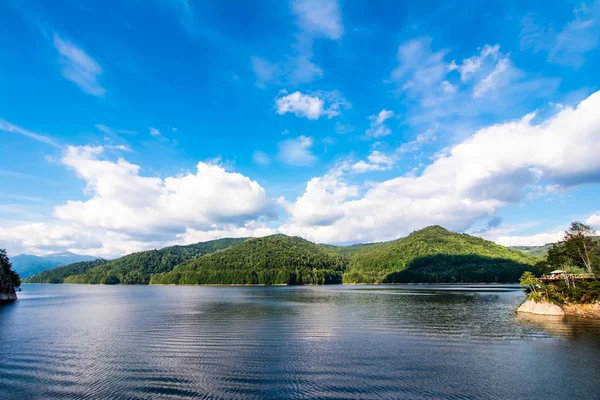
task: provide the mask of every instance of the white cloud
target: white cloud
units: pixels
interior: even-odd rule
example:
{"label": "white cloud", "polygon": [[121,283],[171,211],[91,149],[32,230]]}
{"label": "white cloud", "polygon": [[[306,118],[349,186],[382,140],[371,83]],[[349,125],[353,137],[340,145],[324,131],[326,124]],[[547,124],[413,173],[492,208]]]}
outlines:
{"label": "white cloud", "polygon": [[355,128],[353,125],[349,124],[344,124],[339,121],[337,121],[335,126],[336,132],[340,134],[344,134],[349,133],[355,130]]}
{"label": "white cloud", "polygon": [[488,57],[492,59],[497,59],[499,52],[500,46],[498,45],[493,46],[485,45],[481,50],[479,54],[468,58],[464,59],[461,65],[457,65],[453,62],[450,68],[451,70],[456,68],[459,72],[461,76],[461,80],[464,82],[468,80],[479,71],[482,66],[482,64]]}
{"label": "white cloud", "polygon": [[7,121],[0,119],[0,131],[11,133],[16,133],[30,138],[35,140],[39,142],[45,143],[55,147],[60,147],[60,145],[51,138],[47,136],[38,134],[19,127]]}
{"label": "white cloud", "polygon": [[383,109],[378,114],[369,116],[370,121],[371,119],[371,124],[370,128],[365,131],[366,135],[372,137],[379,137],[386,136],[392,133],[391,129],[384,123],[389,119],[394,116],[393,111]]}
{"label": "white cloud", "polygon": [[103,71],[99,64],[88,55],[81,49],[73,44],[60,38],[57,34],[54,34],[54,45],[61,57],[59,61],[62,65],[62,73],[65,78],[75,83],[84,91],[89,94],[100,97],[104,96],[106,91],[97,78],[102,75]]}
{"label": "white cloud", "polygon": [[[284,233],[300,235],[321,242],[349,242],[393,239],[430,224],[440,224],[452,230],[463,231],[483,217],[491,216],[504,207],[521,201],[528,187],[541,183],[566,187],[583,183],[600,181],[600,148],[595,146],[600,130],[600,91],[578,104],[577,108],[565,108],[554,116],[538,124],[533,124],[531,114],[519,120],[481,129],[437,159],[418,176],[408,175],[372,184],[360,198],[328,203],[330,207],[336,206],[336,215],[344,215],[329,223],[316,226],[305,221],[312,221],[308,212],[297,220],[293,219],[279,229]],[[324,201],[322,195],[312,209],[318,210]],[[337,175],[337,182],[346,179],[343,175]],[[302,204],[303,211],[311,209],[307,204]]]}
{"label": "white cloud", "polygon": [[435,129],[432,128],[418,135],[416,139],[412,141],[404,143],[397,149],[398,152],[403,153],[414,152],[420,149],[424,145],[428,143],[433,142],[437,139],[435,135]]}
{"label": "white cloud", "polygon": [[496,90],[500,86],[507,83],[512,79],[511,75],[517,73],[512,68],[510,62],[507,58],[504,58],[499,61],[492,72],[474,86],[473,91],[473,97],[476,98],[481,97],[490,91]]}
{"label": "white cloud", "polygon": [[129,130],[117,128],[108,127],[108,126],[101,124],[96,124],[95,127],[100,131],[108,135],[119,135],[117,134],[133,135],[137,134],[137,132],[133,130]]}
{"label": "white cloud", "polygon": [[278,233],[276,229],[263,225],[252,222],[246,224],[242,227],[238,227],[234,225],[225,227],[220,229],[206,230],[197,230],[189,228],[183,233],[178,236],[182,244],[188,244],[224,238],[258,237],[262,237]]}
{"label": "white cloud", "polygon": [[298,17],[298,23],[303,31],[314,35],[318,37],[323,37],[334,40],[339,39],[343,33],[343,29],[339,2],[336,0],[293,0],[291,4],[292,10]]}
{"label": "white cloud", "polygon": [[527,235],[501,236],[494,241],[499,244],[505,246],[542,246],[550,243],[554,243],[561,240],[564,236],[564,231],[560,231],[560,232],[542,233],[531,235]]}
{"label": "white cloud", "polygon": [[313,145],[313,137],[299,136],[298,138],[285,140],[279,143],[279,151],[278,156],[280,160],[289,164],[297,166],[311,166],[318,158],[311,152],[311,148]]}
{"label": "white cloud", "polygon": [[83,231],[74,226],[65,226],[42,223],[32,223],[0,229],[0,239],[7,248],[15,255],[23,252],[39,254],[50,253],[58,251],[65,251],[73,248],[94,249],[99,248],[103,245],[101,241],[88,232]]}
{"label": "white cloud", "polygon": [[574,18],[563,26],[561,30],[556,31],[552,25],[545,27],[541,26],[532,14],[522,19],[521,49],[532,49],[534,53],[541,52],[548,53],[547,60],[552,63],[579,68],[585,63],[585,55],[597,47],[600,34],[600,1],[595,1],[590,5],[585,4],[573,10]]}
{"label": "white cloud", "polygon": [[278,115],[282,115],[286,113],[292,113],[299,117],[305,117],[312,120],[319,119],[322,115],[328,118],[332,118],[339,115],[342,109],[351,107],[349,103],[343,97],[339,92],[335,91],[325,92],[326,91],[317,92],[312,95],[302,93],[298,91],[287,95],[287,91],[282,91],[280,96],[275,101]]}
{"label": "white cloud", "polygon": [[258,150],[253,153],[253,161],[257,164],[264,166],[269,165],[270,163],[270,158],[265,152]]}
{"label": "white cloud", "polygon": [[406,42],[399,46],[397,53],[397,58],[400,65],[391,72],[391,81],[400,84],[403,91],[422,93],[439,84],[448,72],[448,67],[444,60],[447,50],[441,50],[434,53],[431,48],[432,39],[429,37],[422,37],[417,39],[413,39]]}
{"label": "white cloud", "polygon": [[161,133],[158,129],[151,127],[150,127],[149,131],[151,135],[156,137],[161,135]]}
{"label": "white cloud", "polygon": [[293,46],[294,50],[293,54],[286,57],[283,61],[275,62],[256,56],[251,57],[251,65],[257,79],[256,85],[261,88],[265,88],[268,84],[281,85],[296,85],[310,82],[323,77],[323,70],[311,61],[313,54],[312,48],[314,39],[321,38],[337,40],[343,35],[343,28],[339,3],[337,0],[294,0],[291,5],[291,10],[296,17],[296,21],[301,30],[296,35],[296,42]]}
{"label": "white cloud", "polygon": [[238,173],[230,173],[217,165],[199,162],[195,173],[188,172],[174,177],[161,178],[140,176],[140,166],[132,164],[121,158],[116,162],[100,159],[104,149],[100,147],[77,147],[69,146],[61,162],[75,171],[87,184],[86,192],[91,198],[85,201],[70,201],[66,204],[55,208],[55,216],[64,221],[71,221],[80,225],[106,229],[134,236],[159,234],[167,237],[169,232],[182,233],[188,227],[196,229],[213,229],[221,224],[243,224],[260,216],[272,213],[273,202],[267,197],[263,188],[256,182]]}
{"label": "white cloud", "polygon": [[600,215],[597,214],[593,214],[585,220],[585,223],[590,225],[595,229],[600,229]]}
{"label": "white cloud", "polygon": [[395,157],[391,155],[387,155],[379,151],[372,151],[370,155],[367,157],[367,161],[362,160],[352,165],[352,169],[354,172],[361,173],[375,171],[383,171],[388,170],[394,165],[396,161]]}

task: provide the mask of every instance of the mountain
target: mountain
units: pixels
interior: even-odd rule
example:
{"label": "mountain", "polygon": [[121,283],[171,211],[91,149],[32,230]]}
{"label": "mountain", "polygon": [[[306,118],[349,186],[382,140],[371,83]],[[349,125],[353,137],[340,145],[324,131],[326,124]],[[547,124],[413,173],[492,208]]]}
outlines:
{"label": "mountain", "polygon": [[152,275],[156,273],[168,272],[176,265],[202,255],[243,243],[247,238],[228,238],[182,246],[172,246],[157,250],[144,251],[127,255],[117,259],[103,263],[82,273],[74,274],[63,278],[63,283],[106,284],[148,284]]}
{"label": "mountain", "polygon": [[57,267],[83,261],[91,261],[97,259],[98,257],[84,255],[80,255],[69,252],[63,252],[46,255],[47,256],[39,256],[24,254],[18,255],[11,258],[14,270],[23,278],[28,278],[43,271]]}
{"label": "mountain", "polygon": [[547,254],[551,246],[551,244],[545,244],[547,245],[539,246],[511,246],[508,248],[515,250],[540,258],[544,258]]}
{"label": "mountain", "polygon": [[84,274],[94,268],[105,264],[110,261],[102,259],[97,259],[92,261],[82,261],[51,269],[43,271],[29,278],[24,279],[24,283],[50,283],[55,284],[60,283],[64,283],[65,278],[75,275]]}
{"label": "mountain", "polygon": [[157,274],[152,277],[151,284],[313,284],[320,284],[341,283],[343,272],[347,264],[347,258],[337,252],[298,237],[292,237],[278,234],[261,238],[250,239],[237,246],[197,258],[177,266],[169,273]]}
{"label": "mountain", "polygon": [[[548,250],[552,247],[552,243],[549,243],[542,246],[510,246],[509,248],[531,255],[542,259],[546,257],[548,253]],[[594,236],[593,239],[600,243],[600,236]]]}
{"label": "mountain", "polygon": [[532,265],[539,260],[532,256],[504,247],[483,239],[465,234],[453,233],[439,226],[432,226],[412,233],[408,237],[388,242],[374,244],[357,249],[352,256],[344,277],[344,283],[386,283],[419,282],[423,283],[436,282],[442,283],[459,282],[516,282],[525,270],[533,270]]}
{"label": "mountain", "polygon": [[27,280],[28,283],[151,284],[313,284],[346,283],[393,283],[412,282],[429,283],[472,282],[517,282],[525,270],[535,271],[532,266],[540,259],[467,234],[454,233],[438,226],[433,226],[412,233],[407,237],[388,242],[363,244],[344,247],[318,244],[299,238],[279,234],[261,238],[221,239],[184,246],[174,246],[131,254],[112,261],[100,260],[72,264],[41,273]]}

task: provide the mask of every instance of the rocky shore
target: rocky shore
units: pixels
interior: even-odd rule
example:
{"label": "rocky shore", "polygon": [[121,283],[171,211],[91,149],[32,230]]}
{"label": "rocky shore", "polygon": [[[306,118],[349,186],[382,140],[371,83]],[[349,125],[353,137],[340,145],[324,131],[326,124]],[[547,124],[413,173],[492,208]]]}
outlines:
{"label": "rocky shore", "polygon": [[600,319],[600,304],[571,304],[559,305],[546,302],[540,302],[538,303],[532,300],[528,299],[516,309],[518,313],[526,313],[539,315],[560,316],[571,316],[596,319]]}

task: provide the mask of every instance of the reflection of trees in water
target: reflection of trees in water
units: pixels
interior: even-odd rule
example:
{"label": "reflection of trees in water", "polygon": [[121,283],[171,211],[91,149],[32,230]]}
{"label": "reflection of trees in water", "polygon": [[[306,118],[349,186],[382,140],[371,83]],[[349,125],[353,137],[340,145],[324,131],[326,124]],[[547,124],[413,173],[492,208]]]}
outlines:
{"label": "reflection of trees in water", "polygon": [[590,342],[595,344],[600,348],[600,320],[595,320],[582,318],[572,317],[554,316],[538,315],[526,313],[518,313],[518,320],[521,325],[538,328],[542,328],[549,333],[555,336],[570,338],[579,338],[590,339]]}

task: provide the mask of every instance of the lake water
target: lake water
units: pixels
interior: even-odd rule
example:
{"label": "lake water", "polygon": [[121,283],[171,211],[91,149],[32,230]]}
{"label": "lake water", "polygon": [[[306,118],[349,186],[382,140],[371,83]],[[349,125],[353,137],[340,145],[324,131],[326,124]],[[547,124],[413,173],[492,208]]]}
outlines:
{"label": "lake water", "polygon": [[436,398],[459,399],[598,399],[600,395],[600,322],[555,318],[520,319],[513,310],[525,297],[517,286],[420,286],[414,285],[370,286],[274,287],[191,287],[24,285],[18,303],[0,307],[0,399],[181,399],[192,398],[229,399],[415,399]]}

